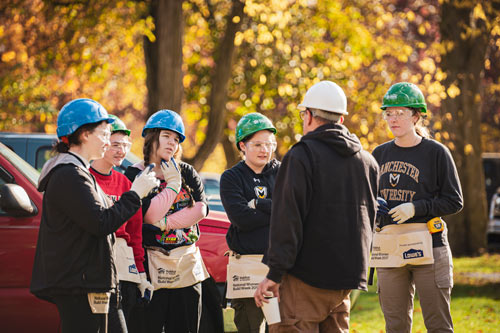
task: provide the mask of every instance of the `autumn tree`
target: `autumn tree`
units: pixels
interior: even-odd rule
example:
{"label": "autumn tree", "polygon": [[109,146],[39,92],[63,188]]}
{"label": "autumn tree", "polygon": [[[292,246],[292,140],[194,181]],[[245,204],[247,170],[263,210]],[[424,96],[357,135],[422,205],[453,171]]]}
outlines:
{"label": "autumn tree", "polygon": [[443,84],[446,88],[447,95],[442,101],[441,107],[445,129],[449,135],[447,143],[451,150],[458,168],[464,196],[465,206],[461,213],[451,218],[450,229],[450,240],[455,251],[461,254],[469,254],[476,253],[481,248],[485,246],[485,233],[487,217],[484,182],[484,175],[482,171],[481,149],[481,107],[482,93],[480,89],[480,83],[483,77],[485,68],[486,51],[491,39],[493,29],[498,29],[500,9],[500,1],[479,2],[464,0],[444,0],[441,5],[442,21],[440,25],[442,52],[440,67],[445,75]]}
{"label": "autumn tree", "polygon": [[0,75],[1,97],[0,130],[21,131],[34,131],[55,133],[57,112],[69,100],[80,97],[89,97],[101,102],[109,111],[122,117],[128,124],[132,124],[134,118],[142,118],[139,113],[143,111],[146,93],[143,51],[141,40],[142,36],[147,35],[151,36],[152,20],[143,14],[145,7],[140,3],[120,1],[81,1],[5,0],[0,3]]}
{"label": "autumn tree", "polygon": [[143,116],[147,119],[152,114],[160,109],[170,109],[180,113],[183,99],[183,72],[182,68],[183,62],[183,55],[184,17],[182,5],[184,1],[176,0],[153,0],[148,3],[148,14],[153,19],[154,25],[154,36],[144,36],[144,51],[147,76],[146,77],[146,83],[148,91],[147,98],[148,104],[147,113]]}

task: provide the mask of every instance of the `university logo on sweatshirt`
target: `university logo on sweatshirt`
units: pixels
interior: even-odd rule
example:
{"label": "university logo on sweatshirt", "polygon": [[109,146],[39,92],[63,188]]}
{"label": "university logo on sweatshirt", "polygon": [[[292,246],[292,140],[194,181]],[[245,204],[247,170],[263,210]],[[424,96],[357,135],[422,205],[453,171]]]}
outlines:
{"label": "university logo on sweatshirt", "polygon": [[267,197],[267,187],[265,186],[255,186],[254,191],[255,189],[255,193],[258,199],[263,199]]}

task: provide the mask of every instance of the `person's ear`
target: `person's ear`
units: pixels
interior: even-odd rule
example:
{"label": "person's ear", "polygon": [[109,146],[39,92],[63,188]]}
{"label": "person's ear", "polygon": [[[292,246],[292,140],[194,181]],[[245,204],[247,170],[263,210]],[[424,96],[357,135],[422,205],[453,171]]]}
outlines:
{"label": "person's ear", "polygon": [[244,143],[244,142],[241,141],[237,144],[239,144],[240,149],[244,154],[246,150],[246,147]]}
{"label": "person's ear", "polygon": [[338,123],[341,124],[343,124],[344,120],[344,116],[340,116]]}
{"label": "person's ear", "polygon": [[92,133],[90,131],[86,130],[84,130],[81,134],[80,138],[82,142],[87,141],[89,137]]}
{"label": "person's ear", "polygon": [[412,115],[413,120],[413,124],[416,125],[418,122],[420,118],[420,115],[417,113],[416,113]]}

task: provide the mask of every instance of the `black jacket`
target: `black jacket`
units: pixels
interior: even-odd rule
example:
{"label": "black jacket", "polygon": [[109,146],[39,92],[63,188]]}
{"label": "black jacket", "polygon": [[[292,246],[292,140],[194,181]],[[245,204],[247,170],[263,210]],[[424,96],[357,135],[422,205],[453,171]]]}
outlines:
{"label": "black jacket", "polygon": [[314,287],[333,290],[350,289],[359,289],[366,290],[366,278],[372,232],[375,220],[378,177],[378,167],[374,158],[367,152],[363,150],[357,137],[349,132],[347,128],[338,124],[322,125],[304,136],[284,157],[275,185],[271,219],[270,244],[266,261],[270,269],[267,278],[279,283],[285,273],[291,274]]}
{"label": "black jacket", "polygon": [[100,188],[82,160],[77,156],[70,153],[57,155],[46,163],[41,173],[38,190],[44,192],[42,214],[30,288],[31,292],[41,298],[51,301],[51,295],[68,294],[84,294],[90,292],[106,292],[115,288],[117,283],[116,270],[112,257],[113,233],[139,209],[141,204],[139,196],[134,192],[127,192],[113,205]]}
{"label": "black jacket", "polygon": [[[271,213],[272,197],[275,180],[279,167],[281,163],[274,159],[266,165],[261,173],[257,175],[243,160],[230,169],[227,170],[222,174],[220,182],[220,193],[222,202],[231,224],[227,233],[226,238],[229,248],[234,251],[241,254],[263,254],[267,251],[269,232],[269,225]],[[250,208],[247,203],[253,199],[256,199],[256,209]]]}

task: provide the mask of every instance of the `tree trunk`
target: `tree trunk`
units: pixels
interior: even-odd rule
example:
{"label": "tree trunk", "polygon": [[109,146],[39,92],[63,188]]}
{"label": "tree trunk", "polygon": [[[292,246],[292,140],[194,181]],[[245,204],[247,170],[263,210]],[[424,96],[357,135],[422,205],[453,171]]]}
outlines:
{"label": "tree trunk", "polygon": [[154,18],[156,40],[151,43],[147,37],[144,37],[144,48],[147,76],[146,83],[148,90],[148,108],[146,118],[160,109],[170,109],[180,113],[181,109],[183,96],[182,51],[184,27],[184,22],[182,6],[182,0],[152,0],[150,7],[150,15]]}
{"label": "tree trunk", "polygon": [[472,15],[475,5],[474,1],[447,0],[442,5],[442,20],[440,24],[441,42],[445,51],[441,59],[441,69],[446,75],[446,79],[442,82],[447,91],[447,98],[442,101],[441,107],[444,129],[449,135],[448,145],[451,150],[456,163],[461,182],[464,198],[464,210],[458,214],[447,218],[449,229],[449,239],[454,253],[461,255],[476,253],[485,246],[485,233],[487,221],[487,210],[481,154],[480,110],[481,108],[479,87],[484,68],[485,56],[490,34],[487,22]]}
{"label": "tree trunk", "polygon": [[226,169],[230,168],[240,161],[240,156],[239,152],[235,146],[235,143],[230,141],[227,135],[225,134],[224,134],[221,141],[224,150],[226,161]]}
{"label": "tree trunk", "polygon": [[[194,166],[197,171],[201,169],[205,161],[215,148],[221,139],[225,121],[227,94],[227,87],[232,71],[233,58],[235,47],[234,42],[234,38],[241,25],[244,7],[245,5],[243,0],[233,0],[231,12],[227,19],[226,29],[221,41],[218,45],[216,54],[214,56],[215,64],[215,68],[210,80],[211,84],[211,88],[209,100],[210,111],[208,117],[208,122],[204,141],[198,149],[194,157],[190,159],[186,159],[186,162]],[[233,17],[238,17],[241,19],[233,21]]]}

